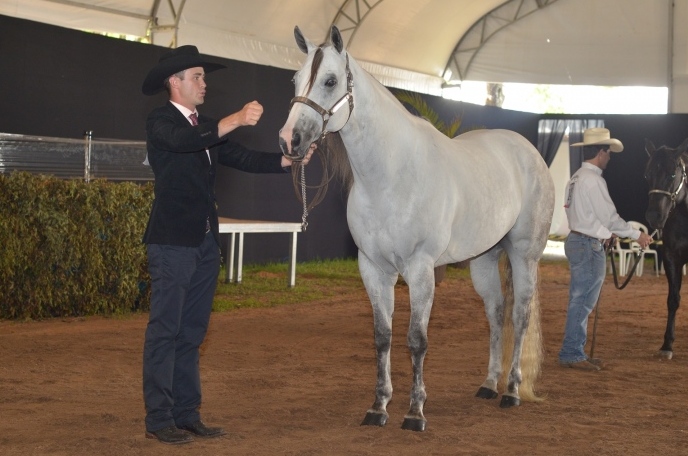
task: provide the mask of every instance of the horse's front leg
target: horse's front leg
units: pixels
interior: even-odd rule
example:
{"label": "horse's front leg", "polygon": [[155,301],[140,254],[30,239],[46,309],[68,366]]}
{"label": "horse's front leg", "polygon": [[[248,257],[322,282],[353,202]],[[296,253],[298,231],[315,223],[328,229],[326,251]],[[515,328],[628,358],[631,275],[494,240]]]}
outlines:
{"label": "horse's front leg", "polygon": [[668,311],[666,328],[664,336],[664,342],[660,350],[660,356],[667,359],[673,358],[673,344],[675,337],[675,317],[680,304],[680,292],[682,281],[682,265],[680,261],[671,259],[668,255],[664,261],[664,266],[668,284],[667,311]]}
{"label": "horse's front leg", "polygon": [[423,377],[423,365],[428,346],[427,330],[434,296],[434,271],[431,263],[425,264],[419,262],[414,264],[405,276],[409,286],[410,301],[411,309],[409,328],[407,336],[407,343],[412,358],[413,380],[410,396],[410,408],[403,421],[402,430],[424,431],[426,427],[426,420],[423,414],[423,407],[427,397]]}
{"label": "horse's front leg", "polygon": [[394,286],[398,278],[398,273],[390,274],[386,273],[359,251],[359,270],[370,299],[373,311],[374,325],[374,333],[377,361],[377,381],[375,391],[375,401],[373,405],[367,412],[361,425],[385,426],[388,418],[386,407],[392,397],[391,367],[390,358],[392,331],[392,321],[394,309]]}

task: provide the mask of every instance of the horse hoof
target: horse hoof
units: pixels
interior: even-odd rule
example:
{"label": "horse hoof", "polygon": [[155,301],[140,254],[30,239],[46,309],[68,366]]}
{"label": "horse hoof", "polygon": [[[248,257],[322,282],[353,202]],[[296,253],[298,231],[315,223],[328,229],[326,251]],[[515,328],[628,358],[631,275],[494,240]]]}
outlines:
{"label": "horse hoof", "polygon": [[480,387],[477,393],[476,392],[476,397],[486,399],[494,399],[498,396],[498,392],[495,391],[485,387]]}
{"label": "horse hoof", "polygon": [[504,395],[500,403],[500,407],[503,408],[508,408],[518,406],[520,405],[520,400],[518,397],[512,396]]}
{"label": "horse hoof", "polygon": [[360,426],[376,426],[383,427],[386,423],[388,418],[387,414],[380,413],[368,412]]}
{"label": "horse hoof", "polygon": [[659,352],[659,356],[664,359],[671,360],[673,356],[673,351],[661,350]]}
{"label": "horse hoof", "polygon": [[408,430],[412,431],[421,432],[425,431],[426,427],[426,419],[410,418],[405,418],[401,427],[404,430]]}

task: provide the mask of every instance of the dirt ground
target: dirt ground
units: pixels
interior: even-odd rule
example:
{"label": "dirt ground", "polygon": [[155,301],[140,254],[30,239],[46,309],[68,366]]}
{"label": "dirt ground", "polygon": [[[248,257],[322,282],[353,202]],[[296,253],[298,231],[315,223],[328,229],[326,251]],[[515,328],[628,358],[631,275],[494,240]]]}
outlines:
{"label": "dirt ground", "polygon": [[[114,319],[90,318],[21,323],[0,321],[0,455],[408,455],[676,455],[688,453],[687,397],[683,390],[688,378],[688,317],[679,311],[674,359],[668,361],[657,358],[665,323],[666,279],[647,272],[619,292],[608,275],[601,300],[595,354],[608,364],[602,372],[582,372],[558,367],[556,360],[565,317],[568,286],[566,262],[542,264],[540,293],[546,356],[539,388],[547,400],[503,411],[497,403],[473,397],[486,374],[489,334],[481,303],[469,283],[457,278],[445,281],[438,288],[429,329],[429,350],[425,366],[427,432],[417,433],[399,429],[409,402],[411,367],[404,339],[408,322],[408,288],[398,285],[391,368],[396,395],[388,408],[391,417],[385,428],[359,426],[373,398],[376,371],[371,310],[364,290],[332,300],[266,309],[248,309],[213,314],[201,361],[204,394],[203,417],[208,424],[226,427],[227,436],[174,447],[144,438],[141,374],[142,345],[147,314]],[[297,286],[307,284],[297,276]]]}

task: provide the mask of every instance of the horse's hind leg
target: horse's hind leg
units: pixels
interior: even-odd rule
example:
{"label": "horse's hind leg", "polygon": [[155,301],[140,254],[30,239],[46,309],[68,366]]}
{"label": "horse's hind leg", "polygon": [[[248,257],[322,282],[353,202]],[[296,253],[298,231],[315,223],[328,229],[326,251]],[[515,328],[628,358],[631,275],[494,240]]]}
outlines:
{"label": "horse's hind leg", "polygon": [[[520,404],[521,396],[527,400],[539,400],[533,390],[535,381],[539,375],[542,356],[542,348],[539,321],[539,309],[536,295],[538,266],[538,261],[530,256],[520,254],[513,248],[509,250],[512,282],[507,288],[507,292],[513,295],[507,300],[513,303],[511,314],[511,318],[513,329],[513,336],[510,341],[505,340],[505,345],[513,339],[510,368],[505,392],[500,403],[500,407],[508,407]],[[519,396],[519,387],[524,388]]]}
{"label": "horse's hind leg", "polygon": [[375,392],[375,401],[373,405],[367,412],[361,425],[385,426],[388,418],[386,407],[392,397],[391,367],[390,358],[392,331],[392,321],[394,309],[394,287],[399,274],[386,274],[363,254],[359,251],[359,270],[370,299],[373,311],[374,323],[374,335],[377,359],[377,380]]}
{"label": "horse's hind leg", "polygon": [[502,293],[499,269],[499,258],[502,250],[499,246],[472,260],[470,264],[471,276],[474,288],[484,301],[485,309],[490,329],[490,351],[487,377],[476,394],[478,398],[493,399],[498,396],[498,382],[501,374],[502,344],[502,331],[504,319],[504,298]]}

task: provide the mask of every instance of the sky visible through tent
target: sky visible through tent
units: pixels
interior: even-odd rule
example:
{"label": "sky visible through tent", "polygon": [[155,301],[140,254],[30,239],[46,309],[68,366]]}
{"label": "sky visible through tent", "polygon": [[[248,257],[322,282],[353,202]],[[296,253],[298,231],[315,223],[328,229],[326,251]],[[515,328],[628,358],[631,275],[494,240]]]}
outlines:
{"label": "sky visible through tent", "polygon": [[[666,114],[668,110],[668,89],[664,87],[611,87],[589,86],[547,85],[512,83],[503,83],[504,101],[501,108],[512,110],[535,113],[566,114]],[[487,91],[485,82],[463,81],[460,88],[445,89],[443,96],[447,98],[481,105],[485,104]]]}

